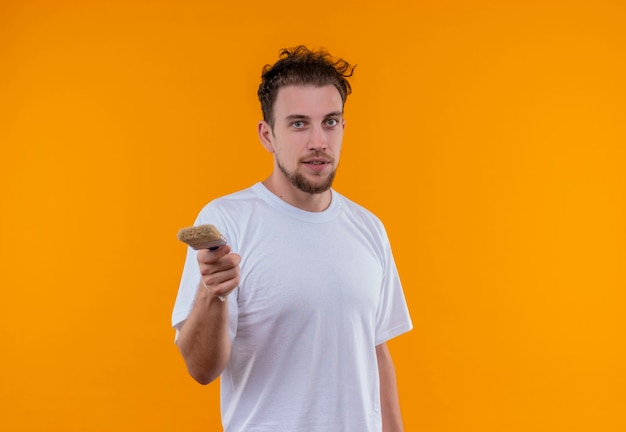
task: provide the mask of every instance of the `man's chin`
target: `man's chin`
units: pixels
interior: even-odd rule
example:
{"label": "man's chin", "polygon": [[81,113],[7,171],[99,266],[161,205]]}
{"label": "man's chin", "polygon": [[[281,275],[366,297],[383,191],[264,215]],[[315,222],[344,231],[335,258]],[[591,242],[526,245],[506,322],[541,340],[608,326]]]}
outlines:
{"label": "man's chin", "polygon": [[327,191],[331,188],[332,184],[321,184],[317,185],[308,183],[308,184],[293,183],[297,188],[303,192],[308,193],[312,195],[319,194],[323,193]]}
{"label": "man's chin", "polygon": [[320,181],[316,182],[311,181],[299,175],[296,175],[290,178],[291,181],[294,186],[303,192],[311,194],[320,194],[325,192],[329,190],[332,186],[333,181],[334,177],[334,173],[325,179],[320,179]]}
{"label": "man's chin", "polygon": [[318,194],[326,192],[331,188],[335,175],[336,171],[334,170],[325,177],[321,176],[317,176],[312,179],[307,178],[304,174],[300,172],[292,173],[288,172],[279,161],[278,167],[288,181],[298,189],[303,192],[311,194]]}

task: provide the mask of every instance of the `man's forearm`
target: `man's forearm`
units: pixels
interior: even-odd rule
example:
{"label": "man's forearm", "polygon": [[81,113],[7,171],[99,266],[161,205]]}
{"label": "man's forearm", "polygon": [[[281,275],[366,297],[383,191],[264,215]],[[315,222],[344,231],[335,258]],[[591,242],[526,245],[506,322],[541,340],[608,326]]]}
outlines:
{"label": "man's forearm", "polygon": [[228,302],[223,302],[202,287],[199,287],[192,311],[180,330],[176,343],[184,359],[190,374],[195,380],[204,385],[210,383],[220,375],[227,363],[230,355],[230,342],[228,332]]}
{"label": "man's forearm", "polygon": [[400,432],[404,431],[400,408],[396,378],[395,369],[391,355],[386,344],[381,344],[376,347],[380,384],[381,411],[383,424],[383,432]]}

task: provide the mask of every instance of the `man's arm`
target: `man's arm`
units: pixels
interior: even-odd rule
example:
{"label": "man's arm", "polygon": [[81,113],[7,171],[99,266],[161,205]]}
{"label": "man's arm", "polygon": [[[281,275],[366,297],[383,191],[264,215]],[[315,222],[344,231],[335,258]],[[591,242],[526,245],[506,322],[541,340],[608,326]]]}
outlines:
{"label": "man's arm", "polygon": [[381,409],[383,425],[383,432],[400,432],[404,431],[400,408],[395,370],[391,356],[386,343],[376,346],[376,351],[380,381],[380,387]]}
{"label": "man's arm", "polygon": [[184,359],[191,376],[201,384],[205,385],[216,379],[221,373],[229,360],[231,347],[228,331],[228,301],[222,302],[217,295],[226,295],[239,285],[239,268],[240,256],[230,253],[230,247],[222,246],[217,251],[202,250],[198,252],[198,261],[203,282],[199,286],[191,313],[180,329],[176,343]]}

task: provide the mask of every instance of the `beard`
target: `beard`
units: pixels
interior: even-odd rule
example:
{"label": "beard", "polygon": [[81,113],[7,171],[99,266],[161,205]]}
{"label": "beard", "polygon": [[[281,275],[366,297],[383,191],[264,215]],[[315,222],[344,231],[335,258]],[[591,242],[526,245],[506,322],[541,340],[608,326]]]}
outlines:
{"label": "beard", "polygon": [[336,169],[334,170],[324,179],[322,183],[314,183],[309,181],[300,173],[290,173],[277,158],[277,164],[280,170],[290,182],[293,185],[298,189],[303,192],[311,194],[317,194],[322,193],[330,189],[332,185],[336,173]]}

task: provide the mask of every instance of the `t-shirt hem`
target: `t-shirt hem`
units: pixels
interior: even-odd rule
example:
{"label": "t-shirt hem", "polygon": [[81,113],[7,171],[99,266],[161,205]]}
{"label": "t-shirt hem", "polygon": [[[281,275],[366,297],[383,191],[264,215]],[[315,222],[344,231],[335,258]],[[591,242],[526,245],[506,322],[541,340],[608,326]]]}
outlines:
{"label": "t-shirt hem", "polygon": [[412,324],[404,325],[397,327],[386,332],[375,340],[375,345],[379,345],[384,343],[413,329]]}
{"label": "t-shirt hem", "polygon": [[173,314],[172,321],[172,327],[174,328],[181,323],[187,319],[190,313],[190,311],[181,311]]}

